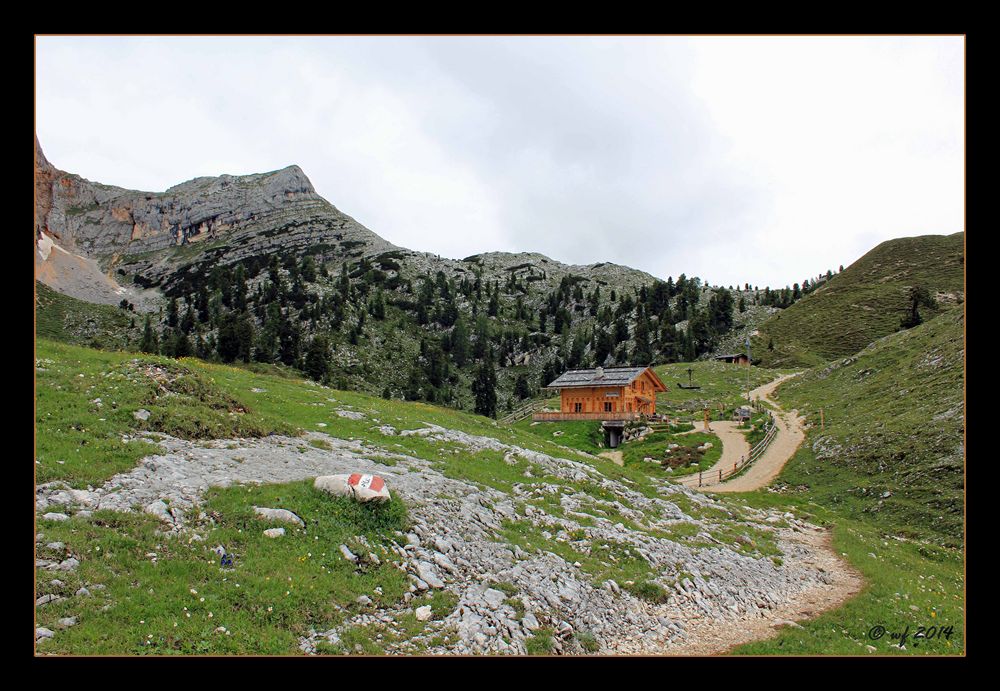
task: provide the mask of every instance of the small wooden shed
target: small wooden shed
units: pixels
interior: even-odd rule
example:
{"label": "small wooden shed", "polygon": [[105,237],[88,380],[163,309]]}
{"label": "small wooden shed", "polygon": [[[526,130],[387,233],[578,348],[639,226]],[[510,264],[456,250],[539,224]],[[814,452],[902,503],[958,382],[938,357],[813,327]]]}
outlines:
{"label": "small wooden shed", "polygon": [[715,360],[739,365],[750,366],[750,361],[748,357],[745,353],[741,353],[737,354],[727,354],[716,356]]}

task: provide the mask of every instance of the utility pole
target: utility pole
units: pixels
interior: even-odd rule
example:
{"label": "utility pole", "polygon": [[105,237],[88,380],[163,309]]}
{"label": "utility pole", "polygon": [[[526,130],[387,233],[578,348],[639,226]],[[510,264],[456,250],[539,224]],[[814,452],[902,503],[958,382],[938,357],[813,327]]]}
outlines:
{"label": "utility pole", "polygon": [[748,335],[745,341],[747,357],[747,396],[748,404],[750,401],[750,374],[751,360],[750,339]]}

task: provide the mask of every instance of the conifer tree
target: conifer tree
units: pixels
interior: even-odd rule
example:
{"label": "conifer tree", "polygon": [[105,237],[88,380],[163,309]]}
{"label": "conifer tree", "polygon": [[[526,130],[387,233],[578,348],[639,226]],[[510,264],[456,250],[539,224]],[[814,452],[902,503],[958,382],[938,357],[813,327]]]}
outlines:
{"label": "conifer tree", "polygon": [[464,319],[458,318],[453,329],[450,340],[450,350],[452,359],[458,367],[462,367],[467,363],[470,351],[469,337],[469,333]]}
{"label": "conifer tree", "polygon": [[311,340],[304,359],[304,371],[313,381],[322,382],[327,375],[329,370],[329,361],[330,355],[328,342],[325,336],[318,334]]}
{"label": "conifer tree", "polygon": [[176,297],[173,297],[168,304],[167,317],[167,326],[174,329],[178,324],[179,319],[178,310],[178,306]]}
{"label": "conifer tree", "polygon": [[140,350],[145,353],[156,354],[159,350],[158,339],[156,333],[151,324],[150,315],[146,314],[143,335],[140,346]]}
{"label": "conifer tree", "polygon": [[497,409],[496,378],[492,357],[487,357],[478,368],[477,374],[472,386],[472,391],[475,398],[475,413],[489,417],[495,418]]}

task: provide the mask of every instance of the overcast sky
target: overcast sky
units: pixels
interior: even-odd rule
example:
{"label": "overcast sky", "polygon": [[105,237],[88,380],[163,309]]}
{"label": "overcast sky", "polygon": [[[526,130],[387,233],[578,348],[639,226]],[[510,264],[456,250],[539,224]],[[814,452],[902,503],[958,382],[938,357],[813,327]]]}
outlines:
{"label": "overcast sky", "polygon": [[131,38],[41,37],[36,39],[36,132],[51,163],[93,181],[155,192],[196,176],[263,172],[298,163],[324,198],[386,239],[402,247],[458,258],[489,250],[536,251],[566,263],[618,262],[664,278],[685,273],[719,284],[785,285],[852,262],[886,238],[964,231],[964,40],[960,38],[657,38],[609,37]]}

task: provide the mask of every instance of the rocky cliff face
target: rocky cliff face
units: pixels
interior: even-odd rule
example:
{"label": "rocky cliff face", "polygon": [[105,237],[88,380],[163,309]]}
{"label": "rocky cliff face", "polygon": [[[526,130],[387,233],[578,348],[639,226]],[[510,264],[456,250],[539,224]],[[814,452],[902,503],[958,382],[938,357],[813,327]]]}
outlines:
{"label": "rocky cliff face", "polygon": [[[322,261],[336,264],[392,251],[401,265],[399,274],[408,277],[443,271],[450,277],[481,270],[488,279],[507,280],[512,272],[520,279],[532,274],[540,287],[556,285],[563,276],[571,274],[619,288],[636,287],[654,280],[650,274],[610,263],[570,267],[538,254],[483,253],[460,261],[396,247],[355,221],[318,195],[298,165],[263,174],[196,178],[159,193],[128,190],[93,182],[55,168],[46,160],[36,137],[36,241],[41,243],[36,254],[37,277],[56,289],[87,301],[117,302],[123,294],[115,279],[136,295],[141,287],[168,290],[189,275],[254,257],[314,254]],[[49,262],[48,256],[65,260],[64,254],[72,255],[74,268],[87,274],[87,281],[68,281],[62,268]],[[112,283],[111,293],[94,285]],[[55,253],[41,247],[48,242],[58,249]]]}
{"label": "rocky cliff face", "polygon": [[305,174],[296,165],[264,174],[193,179],[160,193],[134,191],[95,183],[54,168],[43,156],[36,138],[36,239],[41,240],[43,233],[65,251],[96,262],[105,272],[137,278],[141,286],[164,286],[179,269],[192,263],[231,263],[248,256],[280,250],[285,252],[328,251],[333,254],[359,256],[393,249],[392,245],[354,221],[317,195]]}

